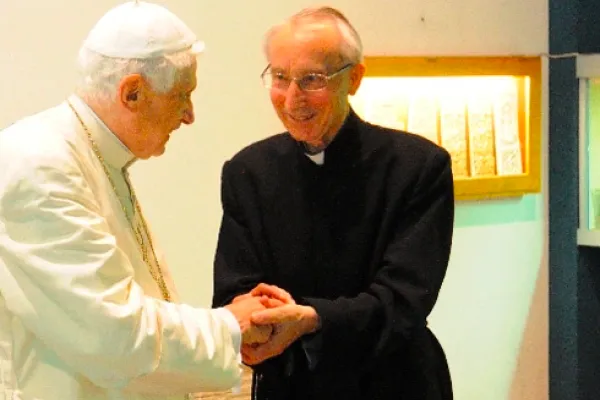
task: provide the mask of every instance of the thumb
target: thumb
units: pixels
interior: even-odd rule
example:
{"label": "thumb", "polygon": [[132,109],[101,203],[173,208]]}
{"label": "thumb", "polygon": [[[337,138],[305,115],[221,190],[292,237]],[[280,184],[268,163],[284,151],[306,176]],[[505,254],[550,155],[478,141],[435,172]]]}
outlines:
{"label": "thumb", "polygon": [[279,323],[284,322],[285,318],[285,314],[282,313],[283,308],[273,308],[255,312],[251,315],[251,322],[257,325],[262,325]]}
{"label": "thumb", "polygon": [[231,302],[232,303],[234,303],[245,300],[253,296],[249,293],[245,293],[247,294],[242,294],[235,297]]}

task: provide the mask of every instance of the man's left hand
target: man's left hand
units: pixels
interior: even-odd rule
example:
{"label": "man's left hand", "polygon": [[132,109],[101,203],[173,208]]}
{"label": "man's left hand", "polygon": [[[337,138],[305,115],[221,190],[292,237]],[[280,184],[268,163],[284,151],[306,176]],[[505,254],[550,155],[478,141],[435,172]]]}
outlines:
{"label": "man's left hand", "polygon": [[267,343],[252,346],[248,345],[242,346],[242,354],[244,363],[248,365],[255,365],[280,354],[294,342],[303,335],[314,332],[317,328],[318,324],[318,316],[316,312],[312,307],[293,304],[288,304],[279,307],[256,312],[252,316],[252,323],[258,325],[273,325],[273,331]]}

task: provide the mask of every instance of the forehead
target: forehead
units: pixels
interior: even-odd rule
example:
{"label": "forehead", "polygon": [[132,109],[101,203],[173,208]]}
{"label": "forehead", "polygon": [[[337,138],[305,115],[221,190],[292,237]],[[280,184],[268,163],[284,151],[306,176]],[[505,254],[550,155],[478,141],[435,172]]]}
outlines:
{"label": "forehead", "polygon": [[297,25],[285,25],[272,35],[267,50],[268,63],[274,68],[290,70],[301,69],[317,69],[324,68],[335,63],[340,57],[341,37],[337,29],[332,23],[324,22],[314,22],[309,24]]}

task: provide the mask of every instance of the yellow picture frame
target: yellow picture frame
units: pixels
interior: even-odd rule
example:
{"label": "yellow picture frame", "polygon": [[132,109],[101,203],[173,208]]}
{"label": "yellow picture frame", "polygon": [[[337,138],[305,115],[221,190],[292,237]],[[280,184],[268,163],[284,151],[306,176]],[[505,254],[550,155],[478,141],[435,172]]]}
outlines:
{"label": "yellow picture frame", "polygon": [[[455,196],[457,200],[489,199],[496,198],[521,196],[528,193],[540,193],[541,187],[541,59],[537,57],[423,57],[367,56],[364,61],[366,68],[363,85],[371,78],[424,78],[428,77],[443,78],[487,77],[513,77],[519,82],[518,97],[518,115],[515,116],[514,129],[518,126],[519,144],[518,152],[521,162],[519,172],[505,175],[459,176],[455,173]],[[350,102],[360,103],[360,90]],[[465,158],[469,156],[466,150]]]}

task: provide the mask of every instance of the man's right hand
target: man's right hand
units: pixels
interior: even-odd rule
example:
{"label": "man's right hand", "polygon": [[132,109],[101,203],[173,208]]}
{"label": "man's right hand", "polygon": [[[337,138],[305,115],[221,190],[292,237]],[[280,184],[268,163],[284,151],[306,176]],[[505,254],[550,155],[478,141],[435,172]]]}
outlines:
{"label": "man's right hand", "polygon": [[268,341],[271,335],[273,329],[271,325],[259,325],[252,324],[251,319],[253,313],[259,311],[265,310],[268,303],[268,298],[261,296],[247,296],[236,300],[230,304],[224,307],[233,314],[239,323],[242,336],[242,343],[245,345],[256,345],[264,343]]}

